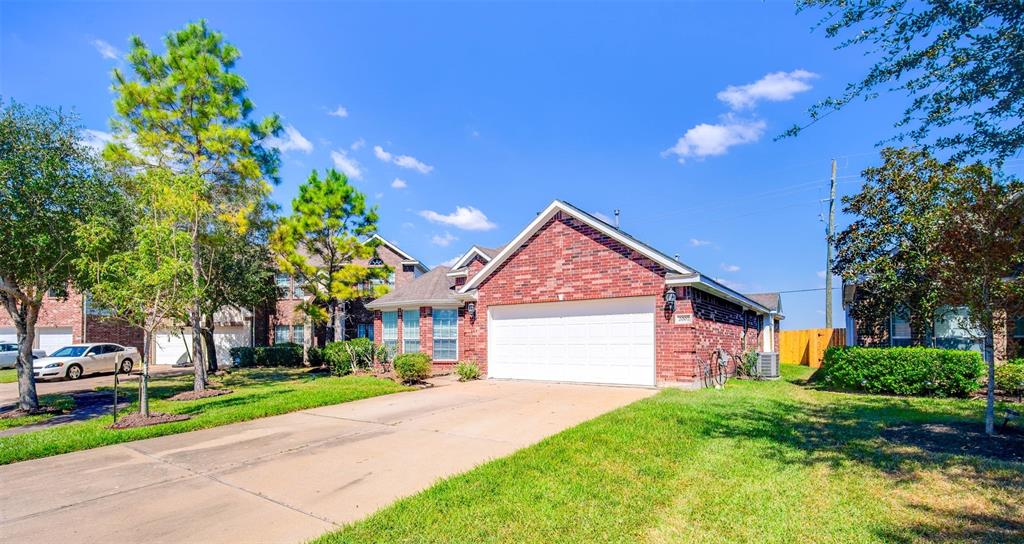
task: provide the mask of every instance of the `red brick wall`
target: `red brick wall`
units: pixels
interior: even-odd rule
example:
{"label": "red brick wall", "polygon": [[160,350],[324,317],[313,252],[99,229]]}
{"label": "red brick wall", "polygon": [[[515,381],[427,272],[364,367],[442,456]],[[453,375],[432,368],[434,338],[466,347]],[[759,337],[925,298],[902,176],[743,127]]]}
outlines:
{"label": "red brick wall", "polygon": [[433,337],[432,307],[421,307],[419,312],[420,351],[432,357]]}
{"label": "red brick wall", "polygon": [[133,327],[121,321],[94,316],[87,316],[85,342],[110,342],[133,347],[139,350],[140,355],[143,351],[144,343],[144,333],[141,328]]}
{"label": "red brick wall", "polygon": [[[67,299],[44,297],[37,323],[36,328],[42,328],[59,327],[63,328],[70,327],[72,330],[74,342],[83,342],[82,331],[83,318],[82,307],[82,295],[73,291],[68,294]],[[14,327],[14,323],[6,311],[0,311],[0,327]]]}

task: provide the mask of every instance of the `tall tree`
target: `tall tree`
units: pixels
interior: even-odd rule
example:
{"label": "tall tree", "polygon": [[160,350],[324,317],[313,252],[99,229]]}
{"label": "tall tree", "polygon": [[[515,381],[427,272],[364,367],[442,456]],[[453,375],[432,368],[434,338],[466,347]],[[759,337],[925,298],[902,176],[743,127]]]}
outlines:
{"label": "tall tree", "polygon": [[[876,62],[861,79],[848,84],[843,94],[826,99],[810,108],[812,123],[860,99],[873,99],[882,91],[896,90],[905,93],[911,101],[895,126],[901,130],[898,139],[908,138],[919,145],[948,149],[958,161],[971,157],[990,158],[1000,163],[1024,147],[1024,70],[1020,61],[1024,54],[1024,3],[1017,0],[797,0],[798,10],[819,8],[825,12],[818,27],[824,27],[827,37],[839,39],[838,48],[862,48]],[[796,134],[806,127],[795,126],[786,133]]]}
{"label": "tall tree", "polygon": [[132,76],[120,70],[114,71],[115,116],[111,124],[123,142],[108,147],[108,157],[137,169],[163,169],[177,176],[192,176],[194,181],[183,185],[195,191],[190,195],[192,206],[181,226],[191,238],[192,276],[195,298],[189,316],[193,340],[194,390],[206,388],[206,368],[202,347],[202,305],[205,294],[202,242],[215,221],[227,221],[244,230],[248,213],[269,193],[268,181],[276,181],[279,159],[277,150],[263,145],[265,139],[280,131],[280,119],[274,114],[257,121],[249,119],[254,105],[246,96],[247,86],[244,79],[233,70],[241,52],[201,20],[168,35],[163,39],[166,51],[162,54],[154,53],[138,36],[132,37],[132,47],[126,58]]}
{"label": "tall tree", "polygon": [[988,434],[994,434],[994,411],[995,371],[993,337],[997,319],[1024,314],[1024,196],[1024,184],[1017,180],[999,180],[988,167],[977,164],[965,168],[949,198],[943,213],[941,235],[938,239],[937,250],[943,257],[939,270],[944,293],[954,303],[966,306],[972,324],[979,332],[984,343],[983,355],[988,367],[988,380],[985,428]]}
{"label": "tall tree", "polygon": [[925,151],[887,148],[882,150],[883,165],[863,170],[864,183],[859,193],[843,198],[844,212],[854,216],[854,221],[833,239],[837,252],[833,272],[842,277],[846,284],[857,285],[858,295],[852,303],[851,311],[869,330],[882,330],[894,313],[907,311],[915,344],[926,344],[938,306],[945,303],[937,275],[941,257],[935,250],[940,231],[942,212],[951,182],[961,171],[955,164],[938,162]]}
{"label": "tall tree", "polygon": [[79,252],[79,240],[75,235],[76,227],[94,216],[117,213],[115,189],[110,177],[80,139],[79,128],[74,117],[58,109],[40,108],[29,109],[11,102],[0,113],[0,300],[15,324],[19,347],[17,364],[20,409],[28,411],[39,409],[32,366],[32,346],[35,341],[37,321],[45,294],[51,290],[64,292],[76,275],[72,260]]}
{"label": "tall tree", "polygon": [[229,308],[240,313],[274,300],[276,291],[273,279],[273,258],[267,246],[271,223],[268,208],[262,207],[253,212],[249,228],[243,231],[230,224],[218,221],[205,236],[201,245],[203,269],[202,328],[208,370],[214,372],[219,369],[214,341],[216,312]]}
{"label": "tall tree", "polygon": [[271,237],[271,246],[277,255],[279,267],[284,271],[295,276],[305,291],[313,296],[313,303],[303,305],[303,309],[315,322],[329,321],[334,341],[343,340],[345,324],[344,305],[348,301],[367,296],[381,296],[387,292],[387,286],[372,280],[385,280],[392,270],[387,266],[369,267],[355,262],[369,260],[375,253],[376,244],[364,243],[363,239],[375,233],[378,216],[376,207],[367,205],[365,195],[352,186],[345,175],[333,169],[328,169],[322,179],[315,170],[305,183],[299,187],[299,195],[292,201],[292,215],[283,219]]}
{"label": "tall tree", "polygon": [[184,323],[195,296],[192,274],[191,239],[188,232],[179,227],[193,209],[191,198],[195,194],[197,177],[187,175],[177,176],[164,169],[154,169],[124,177],[133,224],[123,239],[110,222],[99,218],[80,227],[79,233],[84,241],[82,251],[76,262],[93,299],[98,305],[110,310],[114,316],[144,331],[142,375],[140,382],[140,411],[144,417],[149,417],[148,387],[149,369],[154,357],[152,347],[155,330],[170,323]]}

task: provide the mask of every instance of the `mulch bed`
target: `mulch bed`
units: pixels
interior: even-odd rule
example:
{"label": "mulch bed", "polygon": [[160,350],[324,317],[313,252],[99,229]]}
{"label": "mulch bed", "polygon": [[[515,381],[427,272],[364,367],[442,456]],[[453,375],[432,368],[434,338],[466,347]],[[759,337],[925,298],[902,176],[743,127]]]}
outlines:
{"label": "mulch bed", "polygon": [[169,398],[168,400],[175,401],[189,401],[218,396],[229,394],[233,392],[232,390],[222,389],[206,389],[202,391],[188,391],[177,394]]}
{"label": "mulch bed", "polygon": [[28,411],[20,409],[16,409],[0,413],[0,419],[12,419],[26,416],[52,414],[61,414],[65,412],[58,407],[48,406],[43,406],[36,410],[32,411]]}
{"label": "mulch bed", "polygon": [[888,428],[882,431],[881,436],[888,441],[896,444],[917,447],[931,453],[954,455],[974,455],[1003,461],[1024,462],[1024,430],[1013,423],[1003,428],[1003,419],[997,413],[995,436],[985,435],[983,423],[959,423],[902,425]]}
{"label": "mulch bed", "polygon": [[182,414],[151,413],[149,417],[145,417],[139,413],[133,413],[119,418],[116,424],[110,426],[111,429],[124,429],[148,426],[186,420],[190,419],[190,416]]}

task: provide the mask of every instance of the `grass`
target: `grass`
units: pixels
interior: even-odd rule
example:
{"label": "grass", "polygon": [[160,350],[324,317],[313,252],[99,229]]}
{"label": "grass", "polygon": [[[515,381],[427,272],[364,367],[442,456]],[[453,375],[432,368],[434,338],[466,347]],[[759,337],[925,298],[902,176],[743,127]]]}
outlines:
{"label": "grass", "polygon": [[884,428],[904,424],[978,422],[984,405],[977,401],[870,396],[819,391],[800,385],[811,371],[802,367],[785,367],[783,380],[772,382],[730,382],[726,389],[691,392],[668,390],[580,425],[513,454],[449,479],[316,541],[320,544],[374,542],[778,542],[1017,542],[1024,533],[1024,463],[1002,462],[975,456],[940,453],[881,437]]}
{"label": "grass", "polygon": [[5,383],[12,383],[17,382],[17,374],[16,369],[12,368],[8,369],[0,369],[0,384]]}
{"label": "grass", "polygon": [[[59,414],[39,414],[12,418],[6,418],[0,419],[0,431],[16,427],[39,423],[46,421],[54,417]],[[66,395],[48,395],[40,398],[40,404],[44,407],[56,407],[66,412],[72,410],[75,405],[74,399]]]}
{"label": "grass", "polygon": [[[120,430],[109,429],[113,417],[108,415],[85,421],[66,424],[0,438],[0,465],[130,441],[190,431],[292,412],[298,410],[340,403],[407,390],[405,386],[386,380],[362,376],[331,377],[311,375],[300,369],[244,369],[214,380],[225,388],[233,390],[232,394],[191,401],[170,401],[164,399],[192,388],[192,375],[161,378],[150,382],[150,411],[191,415],[189,420],[146,427]],[[121,388],[133,404],[122,413],[137,411],[137,386]],[[44,395],[42,402],[53,402]]]}

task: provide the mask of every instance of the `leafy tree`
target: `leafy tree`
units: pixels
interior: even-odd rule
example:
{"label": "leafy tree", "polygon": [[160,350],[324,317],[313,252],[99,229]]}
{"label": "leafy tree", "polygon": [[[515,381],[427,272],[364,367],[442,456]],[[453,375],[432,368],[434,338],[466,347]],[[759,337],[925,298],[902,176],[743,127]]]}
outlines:
{"label": "leafy tree", "polygon": [[387,293],[387,286],[372,281],[386,279],[391,270],[387,267],[367,267],[354,261],[371,259],[377,246],[372,243],[363,243],[362,239],[375,233],[378,216],[376,207],[366,205],[365,195],[349,184],[347,176],[329,168],[322,179],[315,170],[305,183],[299,187],[299,194],[292,202],[292,215],[283,219],[271,237],[271,247],[278,256],[279,267],[296,278],[306,292],[314,297],[312,302],[301,307],[316,322],[329,322],[333,331],[332,336],[335,341],[343,340],[345,323],[344,308],[345,302],[367,296],[380,296]]}
{"label": "leafy tree", "polygon": [[11,102],[0,111],[0,300],[16,326],[19,348],[17,363],[20,408],[29,412],[39,407],[34,381],[31,350],[36,336],[36,324],[45,294],[51,290],[64,292],[77,275],[72,260],[80,251],[79,240],[75,235],[76,227],[94,216],[114,217],[118,211],[116,191],[109,175],[81,142],[76,118],[58,109],[42,108],[29,109]]}
{"label": "leafy tree", "polygon": [[988,434],[994,434],[994,409],[995,373],[993,336],[998,318],[1024,313],[1024,196],[1024,184],[1017,180],[1002,180],[996,177],[988,167],[977,164],[965,168],[950,196],[942,218],[941,235],[938,239],[937,250],[943,257],[939,267],[942,289],[952,302],[967,307],[971,323],[977,328],[984,343],[983,355],[988,367],[988,382],[985,427]]}
{"label": "leafy tree", "polygon": [[[858,99],[871,100],[884,90],[900,90],[911,99],[896,127],[901,131],[897,139],[908,138],[917,143],[951,150],[958,161],[971,157],[992,157],[997,163],[1017,153],[1024,145],[1024,72],[1020,60],[1024,54],[1024,2],[1002,0],[889,0],[798,0],[798,10],[818,8],[825,12],[818,27],[824,27],[826,36],[840,40],[837,48],[864,47],[866,54],[877,60],[863,78],[848,85],[842,95],[828,98],[812,107],[810,114],[813,123]],[[799,133],[804,127],[790,128],[788,135]]]}
{"label": "leafy tree", "polygon": [[265,208],[254,212],[248,229],[240,231],[232,225],[222,222],[216,222],[212,230],[206,234],[200,247],[202,253],[201,260],[203,264],[202,330],[208,370],[212,372],[219,370],[214,340],[216,312],[225,308],[230,308],[240,311],[262,305],[275,299],[276,290],[273,280],[272,257],[267,245],[271,222]]}
{"label": "leafy tree", "polygon": [[108,146],[107,158],[135,169],[161,169],[178,176],[192,176],[193,181],[180,184],[194,192],[189,196],[190,207],[180,228],[189,234],[191,242],[193,292],[195,297],[189,316],[193,336],[194,388],[201,391],[206,385],[206,367],[202,351],[202,305],[210,280],[204,276],[202,243],[217,221],[224,221],[244,232],[250,212],[269,194],[268,181],[277,181],[278,150],[263,146],[264,140],[280,131],[280,120],[275,114],[258,121],[249,118],[254,105],[246,96],[247,87],[244,79],[233,70],[241,53],[218,33],[209,29],[204,20],[167,35],[164,40],[165,54],[153,53],[139,37],[133,37],[127,62],[133,78],[120,70],[114,72],[115,107],[116,115],[111,124],[122,142]]}
{"label": "leafy tree", "polygon": [[119,239],[119,232],[110,228],[109,222],[94,221],[81,226],[79,233],[86,242],[85,249],[76,261],[87,280],[93,300],[101,306],[111,310],[113,315],[144,331],[143,358],[140,394],[140,410],[143,416],[149,417],[148,387],[149,369],[154,357],[151,347],[156,329],[173,322],[184,323],[195,296],[192,269],[191,240],[188,232],[179,226],[192,210],[191,196],[195,194],[197,178],[193,176],[177,176],[164,169],[152,169],[133,176],[125,176],[127,192],[131,195],[131,215],[133,223],[125,239]]}
{"label": "leafy tree", "polygon": [[843,198],[844,211],[856,219],[833,239],[837,252],[833,272],[841,276],[845,283],[857,285],[858,295],[852,303],[851,311],[869,330],[883,330],[893,312],[908,312],[914,343],[925,344],[939,305],[945,303],[937,275],[941,259],[935,248],[940,232],[941,213],[953,178],[960,175],[960,170],[954,163],[941,163],[924,151],[887,148],[882,151],[883,165],[863,170],[864,183],[859,193]]}

